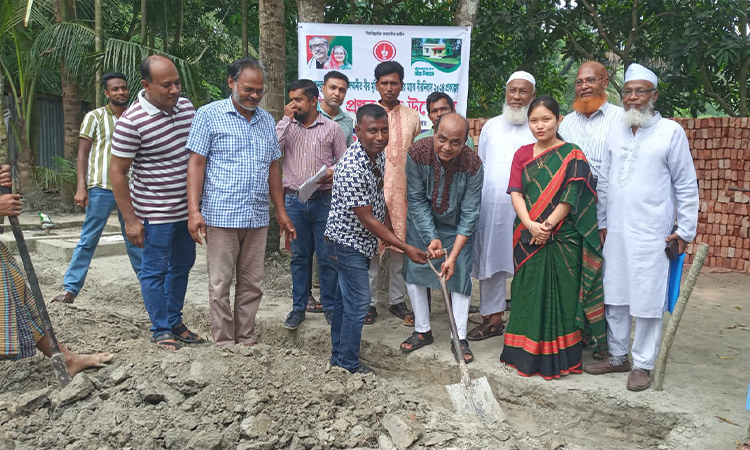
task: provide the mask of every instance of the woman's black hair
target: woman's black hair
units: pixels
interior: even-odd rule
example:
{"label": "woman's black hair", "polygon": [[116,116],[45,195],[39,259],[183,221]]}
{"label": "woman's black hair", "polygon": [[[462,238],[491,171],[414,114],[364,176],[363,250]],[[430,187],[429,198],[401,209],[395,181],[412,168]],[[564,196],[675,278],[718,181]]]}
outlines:
{"label": "woman's black hair", "polygon": [[[550,111],[557,117],[559,123],[560,112],[560,108],[558,102],[553,98],[544,94],[543,96],[538,97],[532,101],[528,108],[527,117],[531,117],[530,116],[533,110],[540,106],[544,107]],[[556,132],[556,137],[560,140],[564,140],[560,134]]]}

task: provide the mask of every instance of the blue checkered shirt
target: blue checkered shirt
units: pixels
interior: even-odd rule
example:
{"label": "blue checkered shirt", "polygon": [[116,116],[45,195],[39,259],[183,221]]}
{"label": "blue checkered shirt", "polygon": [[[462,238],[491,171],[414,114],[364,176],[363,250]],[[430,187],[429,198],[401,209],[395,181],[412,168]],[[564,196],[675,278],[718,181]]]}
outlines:
{"label": "blue checkered shirt", "polygon": [[269,226],[269,194],[268,176],[270,164],[282,157],[275,131],[275,121],[269,113],[260,108],[256,109],[250,122],[237,112],[231,98],[213,102],[198,109],[191,127],[186,147],[192,152],[205,157],[207,161],[201,206],[201,211],[207,226],[226,228],[257,228]]}
{"label": "blue checkered shirt", "polygon": [[383,222],[385,218],[385,203],[382,185],[385,166],[385,152],[378,153],[374,164],[361,146],[359,140],[349,147],[342,158],[336,165],[333,184],[332,203],[324,235],[331,240],[340,244],[349,246],[363,254],[368,258],[373,258],[377,250],[379,240],[361,223],[353,208],[371,205],[373,209],[373,215],[378,221]]}

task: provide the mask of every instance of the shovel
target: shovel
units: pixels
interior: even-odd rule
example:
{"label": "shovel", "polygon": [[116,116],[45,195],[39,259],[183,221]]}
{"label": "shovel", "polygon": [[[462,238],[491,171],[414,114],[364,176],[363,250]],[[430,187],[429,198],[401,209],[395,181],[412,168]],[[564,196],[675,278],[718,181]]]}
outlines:
{"label": "shovel", "polygon": [[[457,329],[452,310],[451,301],[444,278],[428,258],[429,265],[439,279],[452,333],[452,341],[458,360],[461,382],[456,384],[446,385],[446,389],[455,409],[459,412],[467,412],[475,414],[487,421],[499,423],[504,421],[506,417],[495,397],[489,385],[487,378],[470,379],[469,373],[462,355]],[[443,254],[447,254],[447,250],[443,248]]]}

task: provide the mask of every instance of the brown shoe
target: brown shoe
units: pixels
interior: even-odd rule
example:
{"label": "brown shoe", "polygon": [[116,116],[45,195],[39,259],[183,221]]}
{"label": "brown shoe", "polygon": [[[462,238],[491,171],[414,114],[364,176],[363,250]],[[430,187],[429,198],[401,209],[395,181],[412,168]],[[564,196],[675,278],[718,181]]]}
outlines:
{"label": "brown shoe", "polygon": [[627,389],[633,391],[642,391],[646,389],[650,386],[650,375],[648,371],[638,368],[634,368],[630,373],[627,383]]}
{"label": "brown shoe", "polygon": [[64,291],[64,292],[58,295],[52,299],[52,302],[58,302],[70,304],[74,302],[76,296],[71,293],[67,291]]}
{"label": "brown shoe", "polygon": [[629,360],[627,360],[623,363],[618,365],[611,365],[609,358],[604,358],[606,359],[584,366],[584,371],[589,374],[595,375],[599,375],[608,373],[621,372],[628,372],[631,370],[631,366]]}

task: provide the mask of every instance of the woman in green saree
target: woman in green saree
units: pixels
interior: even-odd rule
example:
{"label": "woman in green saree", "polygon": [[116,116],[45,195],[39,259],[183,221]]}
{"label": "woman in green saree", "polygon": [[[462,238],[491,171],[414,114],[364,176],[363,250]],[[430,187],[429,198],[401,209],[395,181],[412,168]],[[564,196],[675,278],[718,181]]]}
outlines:
{"label": "woman in green saree", "polygon": [[582,332],[586,326],[600,345],[606,345],[606,336],[603,301],[601,244],[596,221],[596,186],[588,163],[581,149],[574,144],[564,142],[557,133],[559,122],[559,106],[552,97],[542,96],[531,102],[528,112],[530,129],[538,141],[518,149],[514,156],[508,190],[517,216],[513,235],[515,275],[511,287],[513,306],[505,336],[504,348],[500,360],[516,369],[521,376],[539,375],[548,380],[572,373],[582,373]]}

